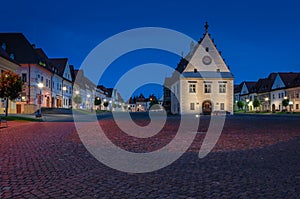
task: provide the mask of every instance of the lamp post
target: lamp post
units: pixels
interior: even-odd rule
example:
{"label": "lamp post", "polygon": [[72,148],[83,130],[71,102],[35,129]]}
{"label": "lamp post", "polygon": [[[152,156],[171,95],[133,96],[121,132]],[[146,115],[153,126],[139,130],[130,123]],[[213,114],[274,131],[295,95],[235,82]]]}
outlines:
{"label": "lamp post", "polygon": [[63,86],[62,91],[62,99],[63,103],[62,107],[64,107],[65,102],[64,97],[64,93],[67,89],[67,87],[65,86]]}
{"label": "lamp post", "polygon": [[269,98],[267,96],[265,99],[267,109],[267,113],[269,110]]}
{"label": "lamp post", "polygon": [[91,109],[92,111],[91,100],[90,99],[91,95],[89,94],[87,94],[87,104],[86,102],[87,106],[86,108],[88,108],[86,109],[90,108],[91,105]]}
{"label": "lamp post", "polygon": [[[249,110],[249,105],[248,107],[249,100],[250,99],[246,98],[246,108],[248,112]],[[245,109],[245,111],[246,111],[246,110]]]}
{"label": "lamp post", "polygon": [[38,83],[37,85],[40,90],[40,94],[38,96],[40,97],[38,97],[39,111],[38,115],[35,116],[40,117],[41,117],[42,112],[41,109],[41,105],[42,101],[41,103],[42,99],[42,90],[43,86],[44,86],[42,82]]}

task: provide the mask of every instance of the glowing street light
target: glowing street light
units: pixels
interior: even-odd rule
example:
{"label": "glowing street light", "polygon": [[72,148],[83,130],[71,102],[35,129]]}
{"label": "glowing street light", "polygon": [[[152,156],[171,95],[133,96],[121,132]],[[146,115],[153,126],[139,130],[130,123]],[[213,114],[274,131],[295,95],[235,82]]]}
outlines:
{"label": "glowing street light", "polygon": [[266,96],[265,101],[267,103],[266,107],[267,105],[267,111],[269,111],[269,98],[267,97]]}
{"label": "glowing street light", "polygon": [[44,85],[43,84],[42,82],[41,82],[37,84],[38,88],[42,89]]}
{"label": "glowing street light", "polygon": [[42,115],[40,114],[42,114],[41,110],[41,106],[42,94],[42,89],[44,86],[42,82],[39,82],[37,85],[40,90],[40,95],[39,93],[38,97],[39,111],[37,115],[35,116],[37,117],[41,117]]}

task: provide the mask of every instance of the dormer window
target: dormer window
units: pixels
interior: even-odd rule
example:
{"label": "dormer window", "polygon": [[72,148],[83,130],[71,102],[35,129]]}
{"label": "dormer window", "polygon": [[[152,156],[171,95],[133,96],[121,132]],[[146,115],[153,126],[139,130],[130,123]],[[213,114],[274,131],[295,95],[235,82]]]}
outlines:
{"label": "dormer window", "polygon": [[195,67],[194,72],[195,73],[197,73],[197,69]]}
{"label": "dormer window", "polygon": [[6,43],[2,43],[2,46],[1,46],[3,50],[6,50],[6,46],[7,48]]}
{"label": "dormer window", "polygon": [[10,54],[10,59],[14,60],[14,58],[15,58],[13,53]]}

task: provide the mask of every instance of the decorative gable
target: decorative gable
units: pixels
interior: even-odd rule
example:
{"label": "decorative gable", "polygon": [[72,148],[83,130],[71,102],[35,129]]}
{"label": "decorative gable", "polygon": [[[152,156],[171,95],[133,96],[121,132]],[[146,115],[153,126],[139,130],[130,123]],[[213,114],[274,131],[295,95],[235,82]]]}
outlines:
{"label": "decorative gable", "polygon": [[64,71],[63,76],[66,80],[67,79],[72,82],[72,79],[70,67],[67,61]]}
{"label": "decorative gable", "polygon": [[191,72],[197,69],[197,71],[201,71],[220,72],[230,72],[219,52],[215,46],[208,33],[206,33],[204,37],[200,42],[199,44],[195,46],[195,49],[193,54],[184,72]]}
{"label": "decorative gable", "polygon": [[273,90],[286,87],[286,86],[282,80],[279,74],[277,74],[277,75],[272,86],[272,90]]}
{"label": "decorative gable", "polygon": [[246,94],[250,93],[249,92],[249,91],[245,82],[244,81],[241,91],[241,95]]}

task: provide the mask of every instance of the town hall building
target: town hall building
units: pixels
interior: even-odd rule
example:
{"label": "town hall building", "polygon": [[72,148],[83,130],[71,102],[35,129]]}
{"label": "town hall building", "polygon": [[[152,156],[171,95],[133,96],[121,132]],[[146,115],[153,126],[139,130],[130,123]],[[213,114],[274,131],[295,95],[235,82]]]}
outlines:
{"label": "town hall building", "polygon": [[233,114],[234,80],[233,76],[213,41],[208,31],[208,25],[206,21],[205,28],[205,33],[202,39],[195,45],[191,44],[190,52],[183,58],[181,60],[172,76],[165,79],[165,83],[164,94],[166,98],[164,103],[170,109],[169,111],[174,114],[202,114],[225,113]]}

